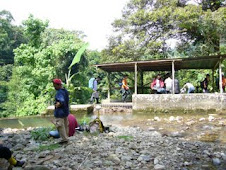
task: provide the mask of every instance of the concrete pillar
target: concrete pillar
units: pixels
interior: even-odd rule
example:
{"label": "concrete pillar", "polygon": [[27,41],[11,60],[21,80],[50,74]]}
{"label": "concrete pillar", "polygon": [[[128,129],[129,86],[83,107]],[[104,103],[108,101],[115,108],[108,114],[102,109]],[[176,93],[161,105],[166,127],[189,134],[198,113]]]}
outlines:
{"label": "concrete pillar", "polygon": [[174,85],[175,73],[174,61],[172,61],[172,78],[173,82],[172,87],[172,94],[175,94],[175,89]]}
{"label": "concrete pillar", "polygon": [[136,95],[137,93],[137,63],[135,63],[135,84],[134,89],[135,87],[134,92]]}
{"label": "concrete pillar", "polygon": [[220,93],[222,94],[223,93],[222,82],[222,71],[221,64],[222,62],[220,58],[219,65],[219,83]]}
{"label": "concrete pillar", "polygon": [[216,70],[212,69],[212,82],[213,92],[215,92],[216,88],[215,89],[215,84],[214,81],[215,83],[214,75],[214,71]]}
{"label": "concrete pillar", "polygon": [[143,71],[141,71],[140,74],[141,78],[140,76],[141,82],[141,89],[142,95],[144,93],[143,80]]}
{"label": "concrete pillar", "polygon": [[110,72],[107,73],[108,87],[108,101],[110,102],[111,88],[110,74]]}

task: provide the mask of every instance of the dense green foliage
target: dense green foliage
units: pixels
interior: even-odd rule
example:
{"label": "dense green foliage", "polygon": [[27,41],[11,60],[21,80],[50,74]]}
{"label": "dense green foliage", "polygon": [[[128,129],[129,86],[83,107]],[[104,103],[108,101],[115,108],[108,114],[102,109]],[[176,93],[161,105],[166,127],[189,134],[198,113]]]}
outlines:
{"label": "dense green foliage", "polygon": [[21,27],[13,26],[12,24],[13,18],[10,12],[3,10],[4,11],[0,11],[0,112],[4,110],[2,106],[1,105],[3,103],[7,100],[7,94],[8,90],[7,83],[10,79],[12,74],[12,70],[14,61],[14,56],[13,49],[17,48],[21,43],[26,42],[26,41],[23,35],[22,29]]}
{"label": "dense green foliage", "polygon": [[21,43],[26,42],[24,37],[23,35],[23,31],[21,27],[14,26],[12,25],[13,17],[10,12],[3,10],[4,11],[0,11],[0,66],[8,64],[13,64],[14,58],[13,49],[17,48]]}
{"label": "dense green foliage", "polygon": [[188,3],[190,1],[166,0],[130,0],[129,2],[123,11],[122,18],[114,21],[113,25],[117,34],[109,39],[109,48],[103,51],[103,61],[108,62],[109,60],[120,61],[128,61],[156,58],[163,58],[170,57],[169,53],[173,54],[170,45],[173,41],[171,40],[177,40],[177,44],[175,50],[179,52],[179,56],[189,56],[191,57],[201,55],[207,55],[217,53],[219,53],[220,42],[220,38],[225,38],[225,30],[226,24],[225,20],[226,16],[226,10],[223,6],[223,1],[209,1],[207,5],[203,0],[200,4],[193,5]]}
{"label": "dense green foliage", "polygon": [[[85,43],[81,38],[83,35],[78,34],[78,32],[72,32],[63,30],[49,29],[47,21],[42,21],[31,16],[24,22],[23,27],[27,42],[20,45],[18,48],[14,49],[14,66],[12,70],[12,76],[6,87],[1,90],[6,91],[8,88],[8,94],[4,93],[4,98],[8,100],[1,105],[5,110],[1,116],[6,116],[11,115],[18,116],[33,115],[38,114],[45,110],[47,106],[53,102],[55,91],[52,85],[52,78],[60,78],[65,82],[70,67],[70,73],[72,76],[70,80],[71,83],[67,87],[70,93],[71,103],[85,103],[88,101],[90,94],[90,89],[88,89],[87,84],[89,77],[85,76],[90,70],[85,69],[88,65],[88,57],[92,52],[84,52],[85,48],[80,54],[78,63],[72,63],[72,61],[79,50]],[[5,76],[8,74],[2,74]]]}

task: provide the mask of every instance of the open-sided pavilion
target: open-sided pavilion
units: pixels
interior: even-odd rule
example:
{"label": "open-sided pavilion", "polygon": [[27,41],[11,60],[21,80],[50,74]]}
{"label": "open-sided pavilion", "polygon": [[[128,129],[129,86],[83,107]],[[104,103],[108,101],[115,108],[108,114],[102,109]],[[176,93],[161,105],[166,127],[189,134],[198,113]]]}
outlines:
{"label": "open-sided pavilion", "polygon": [[[137,87],[138,81],[138,72],[141,76],[141,87],[143,90],[143,73],[150,71],[172,71],[172,79],[174,80],[175,75],[175,71],[181,70],[196,69],[208,69],[212,70],[212,77],[214,77],[214,73],[217,68],[219,69],[219,75],[222,75],[222,61],[226,58],[226,54],[218,55],[198,57],[188,58],[177,58],[165,59],[161,59],[155,60],[157,59],[142,61],[138,61],[115,63],[98,64],[96,67],[105,71],[108,73],[109,87],[108,94],[108,98],[110,102],[110,73],[115,72],[134,72],[134,93],[132,99],[134,109],[141,108],[145,108],[149,106],[148,102],[145,107],[139,107],[141,101],[146,103],[145,100],[146,98],[149,102],[154,102],[148,100],[158,95],[150,94],[138,94],[138,85]],[[218,98],[223,95],[222,83],[222,78],[223,77],[219,76],[219,81],[220,93],[216,94],[194,94],[196,95],[190,94],[180,94],[174,95],[174,86],[173,84],[172,94],[163,94],[157,96],[158,100],[163,97],[164,98],[169,98],[169,102],[173,98],[177,98],[183,96],[188,96],[193,95],[194,97],[200,95],[202,99],[206,97],[208,98],[212,95],[218,96]],[[226,99],[225,100],[224,100],[226,105]],[[214,84],[214,79],[212,81]],[[213,105],[216,103],[214,101]],[[162,105],[160,103],[160,108]],[[187,102],[186,100],[183,102]],[[149,97],[146,96],[149,95]],[[221,102],[222,103],[223,98]],[[157,102],[157,100],[154,101]],[[202,104],[205,105],[205,103]],[[181,101],[176,101],[179,102]]]}

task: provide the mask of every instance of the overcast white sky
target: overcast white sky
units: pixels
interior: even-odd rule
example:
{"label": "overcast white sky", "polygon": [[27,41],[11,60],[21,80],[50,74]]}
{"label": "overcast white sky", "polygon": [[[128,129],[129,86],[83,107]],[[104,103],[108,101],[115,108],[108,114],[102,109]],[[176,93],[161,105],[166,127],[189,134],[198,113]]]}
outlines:
{"label": "overcast white sky", "polygon": [[29,14],[33,14],[35,18],[38,18],[44,20],[49,20],[49,26],[52,28],[63,28],[69,30],[79,30],[84,32],[87,37],[86,41],[90,42],[90,49],[95,49],[102,50],[107,44],[107,38],[112,32],[112,28],[111,23],[117,18],[121,18],[121,12],[123,8],[128,0],[63,0],[4,0],[0,0],[0,10],[6,10],[10,11],[13,16],[15,20],[15,25],[21,25],[22,21],[28,18]]}

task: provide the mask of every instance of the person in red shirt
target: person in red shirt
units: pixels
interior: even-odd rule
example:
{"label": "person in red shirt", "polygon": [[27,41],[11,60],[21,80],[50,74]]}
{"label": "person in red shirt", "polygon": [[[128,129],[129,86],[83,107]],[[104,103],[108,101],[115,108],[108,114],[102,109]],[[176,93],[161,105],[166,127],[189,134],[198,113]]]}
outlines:
{"label": "person in red shirt", "polygon": [[[74,115],[73,114],[69,114],[67,118],[68,120],[69,133],[68,135],[69,137],[74,135],[75,133],[75,128],[79,127],[78,123]],[[58,131],[57,130],[55,131],[50,131],[49,134],[50,136],[56,138],[60,138],[60,135]]]}
{"label": "person in red shirt", "polygon": [[76,129],[78,127],[78,123],[74,115],[73,114],[69,114],[68,116],[69,128],[69,137],[74,135],[75,131],[75,127]]}
{"label": "person in red shirt", "polygon": [[164,88],[164,84],[163,80],[162,80],[160,75],[158,74],[155,79],[154,79],[150,85],[150,88],[155,92],[153,93],[159,94],[166,93],[165,89]]}

